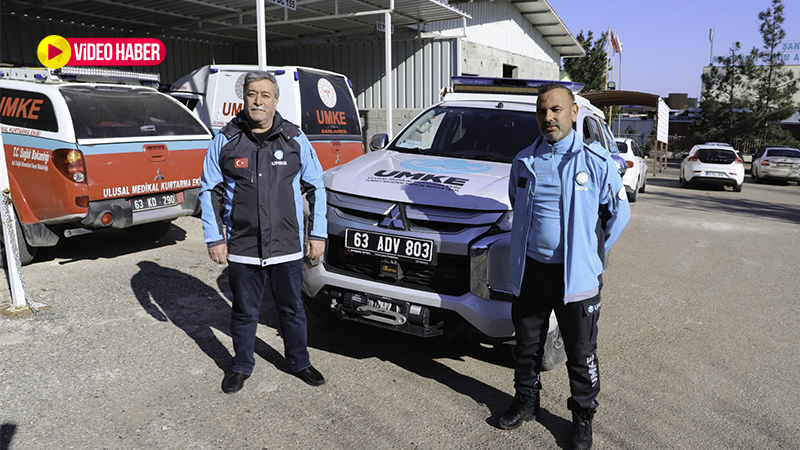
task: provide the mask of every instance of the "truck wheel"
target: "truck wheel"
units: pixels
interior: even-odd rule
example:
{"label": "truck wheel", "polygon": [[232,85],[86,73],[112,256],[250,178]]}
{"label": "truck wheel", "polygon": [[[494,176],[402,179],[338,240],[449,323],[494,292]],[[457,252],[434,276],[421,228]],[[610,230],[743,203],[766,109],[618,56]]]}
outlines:
{"label": "truck wheel", "polygon": [[[19,250],[19,255],[20,263],[22,266],[30,264],[33,260],[39,248],[30,246],[27,242],[23,234],[19,221],[15,219],[15,224],[17,240],[17,246]],[[6,248],[4,240],[4,235],[2,232],[2,225],[0,222],[0,256],[2,259],[0,262],[0,268],[7,269],[7,263]]]}
{"label": "truck wheel", "polygon": [[560,332],[560,328],[556,328],[553,332],[548,333],[545,345],[542,361],[542,371],[548,371],[554,369],[555,367],[566,359],[566,355],[564,346],[564,342]]}
{"label": "truck wheel", "polygon": [[125,228],[124,230],[127,235],[133,239],[153,241],[157,240],[164,236],[169,230],[172,221],[162,221],[160,222],[156,222]]}

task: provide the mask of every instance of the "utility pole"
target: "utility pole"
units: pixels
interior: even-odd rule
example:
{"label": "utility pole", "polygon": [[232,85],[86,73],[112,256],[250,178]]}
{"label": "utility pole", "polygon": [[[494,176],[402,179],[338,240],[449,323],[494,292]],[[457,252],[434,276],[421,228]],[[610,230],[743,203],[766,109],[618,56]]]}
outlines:
{"label": "utility pole", "polygon": [[709,32],[710,49],[710,53],[709,66],[713,66],[713,44],[714,30],[712,27]]}

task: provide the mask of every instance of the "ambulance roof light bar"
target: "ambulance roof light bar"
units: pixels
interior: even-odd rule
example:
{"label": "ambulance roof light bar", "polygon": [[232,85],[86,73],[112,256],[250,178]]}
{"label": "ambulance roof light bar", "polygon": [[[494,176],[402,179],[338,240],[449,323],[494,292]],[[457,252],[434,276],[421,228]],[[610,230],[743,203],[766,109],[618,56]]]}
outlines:
{"label": "ambulance roof light bar", "polygon": [[60,75],[63,80],[76,81],[117,83],[146,85],[158,87],[160,80],[160,74],[154,73],[148,73],[111,69],[83,67],[66,66],[53,70],[56,74]]}
{"label": "ambulance roof light bar", "polygon": [[59,69],[17,67],[9,68],[0,68],[0,78],[24,81],[52,82],[69,81],[92,82],[139,85],[158,87],[160,80],[160,75],[155,73],[146,73],[108,69],[65,66]]}
{"label": "ambulance roof light bar", "polygon": [[487,93],[508,94],[538,95],[539,86],[551,83],[558,84],[566,87],[574,93],[580,92],[584,85],[581,83],[551,80],[525,79],[461,76],[460,76],[452,76],[453,92]]}

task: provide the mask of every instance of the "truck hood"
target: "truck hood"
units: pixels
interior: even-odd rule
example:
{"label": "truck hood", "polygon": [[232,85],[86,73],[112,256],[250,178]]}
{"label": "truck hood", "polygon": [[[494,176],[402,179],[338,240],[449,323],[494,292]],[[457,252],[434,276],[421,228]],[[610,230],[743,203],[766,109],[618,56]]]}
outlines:
{"label": "truck hood", "polygon": [[323,174],[326,188],[334,192],[398,202],[486,211],[510,210],[508,195],[508,181],[510,164],[466,159],[403,153],[387,150],[381,150],[369,153],[341,166],[330,169]]}

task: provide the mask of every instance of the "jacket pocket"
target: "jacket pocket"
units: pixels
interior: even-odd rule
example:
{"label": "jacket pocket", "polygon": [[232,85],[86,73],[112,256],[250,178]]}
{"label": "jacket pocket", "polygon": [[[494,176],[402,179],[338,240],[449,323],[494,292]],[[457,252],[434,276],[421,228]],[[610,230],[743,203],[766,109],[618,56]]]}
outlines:
{"label": "jacket pocket", "polygon": [[582,314],[580,338],[582,343],[596,342],[598,331],[598,322],[601,305],[600,295],[582,302]]}

